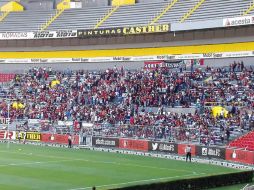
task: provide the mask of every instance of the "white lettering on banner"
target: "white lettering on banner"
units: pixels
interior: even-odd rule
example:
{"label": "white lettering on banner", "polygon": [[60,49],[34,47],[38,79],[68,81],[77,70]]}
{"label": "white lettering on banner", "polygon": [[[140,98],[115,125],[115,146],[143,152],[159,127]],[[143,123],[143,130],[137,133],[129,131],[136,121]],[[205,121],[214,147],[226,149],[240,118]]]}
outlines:
{"label": "white lettering on banner", "polygon": [[249,25],[254,24],[254,16],[243,16],[243,17],[227,18],[223,19],[223,26],[225,27],[236,26],[245,25]]}
{"label": "white lettering on banner", "polygon": [[4,139],[8,139],[15,140],[16,138],[16,132],[14,131],[9,131],[9,134],[7,130],[6,132],[5,130]]}
{"label": "white lettering on banner", "polygon": [[116,144],[115,140],[111,140],[107,139],[109,140],[103,139],[98,138],[97,140],[96,138],[95,144],[98,145],[104,145],[115,146]]}
{"label": "white lettering on banner", "polygon": [[82,127],[87,127],[87,128],[95,126],[92,124],[94,123],[90,123],[82,122]]}
{"label": "white lettering on banner", "polygon": [[31,124],[36,124],[40,123],[40,120],[38,119],[28,119],[28,123]]}
{"label": "white lettering on banner", "polygon": [[28,39],[42,39],[59,38],[73,38],[77,37],[77,30],[62,30],[60,31],[54,31],[36,32],[8,32],[0,33],[0,40],[11,40]]}
{"label": "white lettering on banner", "polygon": [[33,37],[33,33],[31,32],[3,32],[5,33],[0,33],[0,40],[5,40],[20,39],[32,39]]}
{"label": "white lettering on banner", "polygon": [[221,150],[216,148],[215,149],[211,148],[202,148],[201,152],[202,150],[202,155],[204,156],[208,156],[206,155],[211,156],[216,156],[220,157],[221,153]]}
{"label": "white lettering on banner", "polygon": [[37,32],[33,32],[34,36],[33,38],[36,39],[41,39],[58,38],[70,38],[77,37],[77,30],[64,30],[60,31],[51,31]]}
{"label": "white lettering on banner", "polygon": [[60,121],[59,119],[58,124],[58,125],[63,126],[69,126],[73,125],[73,121]]}

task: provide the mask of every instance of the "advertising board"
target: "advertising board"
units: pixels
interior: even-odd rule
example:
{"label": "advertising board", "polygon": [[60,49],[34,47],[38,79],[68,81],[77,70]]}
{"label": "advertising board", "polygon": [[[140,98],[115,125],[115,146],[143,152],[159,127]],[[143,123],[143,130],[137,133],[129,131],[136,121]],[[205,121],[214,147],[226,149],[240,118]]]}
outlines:
{"label": "advertising board", "polygon": [[117,138],[113,138],[97,137],[92,137],[92,144],[93,146],[106,147],[111,147],[118,148],[119,146],[119,139]]}
{"label": "advertising board", "polygon": [[148,141],[144,140],[140,140],[128,139],[120,138],[119,141],[119,148],[123,149],[132,150],[144,151],[148,151]]}

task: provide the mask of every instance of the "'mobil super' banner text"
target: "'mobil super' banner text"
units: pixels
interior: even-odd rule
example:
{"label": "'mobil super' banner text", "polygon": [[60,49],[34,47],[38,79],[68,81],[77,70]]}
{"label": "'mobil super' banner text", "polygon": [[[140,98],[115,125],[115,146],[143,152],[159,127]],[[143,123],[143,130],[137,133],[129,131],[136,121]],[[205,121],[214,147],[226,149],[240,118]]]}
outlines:
{"label": "'mobil super' banner text", "polygon": [[96,29],[88,30],[78,30],[78,37],[81,38],[93,37],[112,36],[119,36],[132,35],[139,34],[158,33],[162,33],[169,32],[170,30],[170,25],[168,24],[160,24],[162,25],[158,25],[140,26],[127,27],[109,28]]}

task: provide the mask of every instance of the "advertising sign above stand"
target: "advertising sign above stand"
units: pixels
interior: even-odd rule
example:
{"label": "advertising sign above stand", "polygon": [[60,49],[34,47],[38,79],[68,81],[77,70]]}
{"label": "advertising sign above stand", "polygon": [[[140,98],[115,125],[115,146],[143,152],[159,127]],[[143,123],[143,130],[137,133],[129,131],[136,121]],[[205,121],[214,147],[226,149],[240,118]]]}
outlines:
{"label": "advertising sign above stand", "polygon": [[78,30],[77,33],[78,38],[83,38],[94,37],[92,38],[99,37],[103,37],[108,36],[110,37],[115,36],[119,36],[134,35],[141,34],[160,33],[166,33],[170,31],[170,25],[168,24],[160,24],[162,25],[158,25],[140,26],[124,27],[110,28],[94,29]]}
{"label": "advertising sign above stand", "polygon": [[28,40],[37,39],[57,39],[62,38],[60,39],[69,38],[76,38],[77,36],[77,30],[61,30],[57,31],[46,31],[38,32],[40,31],[34,32],[0,32],[0,40],[20,40],[24,39]]}
{"label": "advertising sign above stand", "polygon": [[250,25],[254,24],[254,16],[244,16],[240,17],[228,18],[223,19],[223,26],[225,27],[240,26],[246,25]]}
{"label": "advertising sign above stand", "polygon": [[231,58],[250,57],[254,57],[254,51],[241,51],[237,52],[225,52],[211,53],[193,54],[171,55],[164,55],[132,56],[102,57],[84,58],[86,57],[78,58],[36,58],[14,59],[4,59],[0,57],[0,63],[95,63],[100,62],[98,63],[109,62],[125,62],[146,61],[158,61],[179,60],[195,60],[210,59]]}

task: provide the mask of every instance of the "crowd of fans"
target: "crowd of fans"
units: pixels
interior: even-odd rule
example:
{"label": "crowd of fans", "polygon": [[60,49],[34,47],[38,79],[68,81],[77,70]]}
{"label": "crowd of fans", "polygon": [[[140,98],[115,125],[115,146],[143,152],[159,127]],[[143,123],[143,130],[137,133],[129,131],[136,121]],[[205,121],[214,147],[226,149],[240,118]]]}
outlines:
{"label": "crowd of fans", "polygon": [[[254,103],[254,70],[250,67],[245,67],[243,63],[232,63],[230,67],[197,69],[192,71],[159,69],[153,70],[139,70],[131,71],[116,67],[102,71],[91,72],[87,71],[73,71],[69,70],[60,72],[47,68],[32,68],[25,74],[16,75],[8,93],[8,98],[13,99],[25,105],[24,109],[11,108],[10,113],[10,118],[24,120],[31,119],[48,120],[52,125],[58,121],[75,121],[80,127],[82,122],[93,123],[97,126],[98,132],[108,135],[114,135],[131,137],[169,139],[176,140],[197,140],[203,143],[215,143],[219,140],[223,142],[224,140],[229,138],[230,132],[236,128],[240,130],[247,126],[251,128],[254,124],[254,112],[250,113],[246,110],[243,114],[239,107],[244,107],[253,111]],[[230,112],[226,118],[222,114],[217,117],[213,117],[209,108],[207,108],[216,105],[226,106]],[[196,110],[194,114],[185,114],[169,113],[168,107],[175,108],[192,108]],[[0,103],[0,117],[7,117],[7,104],[3,99]],[[59,84],[53,85],[53,81],[59,81]]]}

